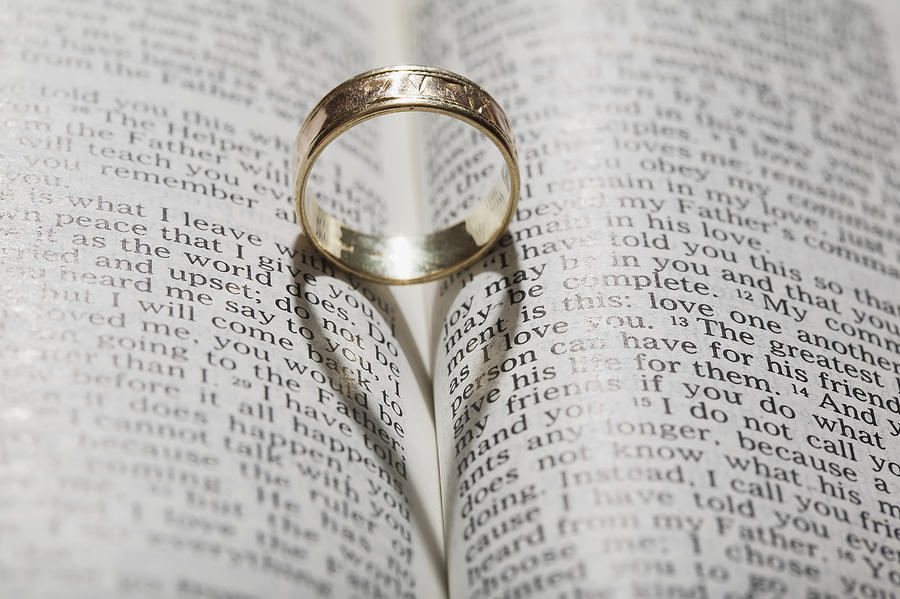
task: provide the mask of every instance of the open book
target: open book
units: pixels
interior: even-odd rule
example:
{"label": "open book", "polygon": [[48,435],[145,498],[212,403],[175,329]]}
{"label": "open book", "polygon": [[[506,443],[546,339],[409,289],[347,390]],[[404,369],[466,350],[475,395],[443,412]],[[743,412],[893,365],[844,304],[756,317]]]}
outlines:
{"label": "open book", "polygon": [[[893,3],[822,2],[421,2],[411,6],[375,2],[6,0],[0,17],[0,596],[120,598],[433,597],[471,598],[730,597],[897,597],[900,593],[900,164],[893,41],[900,24]],[[309,108],[337,82],[376,65],[413,62],[445,66],[480,82],[504,106],[516,133],[523,176],[520,210],[499,246],[475,267],[429,286],[386,289],[343,275],[311,249],[295,221],[289,166],[293,135]],[[376,135],[337,143],[338,165],[323,178],[345,202],[348,221],[376,226],[409,218],[410,209],[374,195],[392,139]],[[437,128],[422,147],[420,181],[460,191],[482,169],[468,142]]]}

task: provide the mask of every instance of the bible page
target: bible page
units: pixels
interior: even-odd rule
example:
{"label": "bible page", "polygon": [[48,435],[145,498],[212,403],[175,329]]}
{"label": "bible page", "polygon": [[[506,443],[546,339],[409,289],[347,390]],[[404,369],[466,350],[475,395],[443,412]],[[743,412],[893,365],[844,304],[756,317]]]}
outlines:
{"label": "bible page", "polygon": [[[288,597],[443,597],[443,541],[428,374],[412,337],[417,326],[404,314],[422,311],[392,291],[336,272],[302,237],[293,211],[291,149],[301,120],[321,96],[351,74],[399,60],[397,7],[390,3],[189,0],[156,2],[10,0],[0,12],[0,271],[0,596],[21,597],[227,597],[233,599]],[[341,139],[312,182],[326,205],[353,226],[378,231],[390,213],[379,193],[385,141],[375,128]]]}
{"label": "bible page", "polygon": [[[900,594],[900,323],[898,251],[900,215],[896,67],[886,41],[900,25],[878,7],[838,0],[825,2],[593,2],[421,3],[417,15],[419,52],[484,84],[506,109],[517,138],[523,182],[520,206],[509,233],[482,264],[438,285],[435,385],[451,594],[454,598],[575,597],[888,597]],[[436,164],[443,152],[464,161],[465,148],[434,142]]]}

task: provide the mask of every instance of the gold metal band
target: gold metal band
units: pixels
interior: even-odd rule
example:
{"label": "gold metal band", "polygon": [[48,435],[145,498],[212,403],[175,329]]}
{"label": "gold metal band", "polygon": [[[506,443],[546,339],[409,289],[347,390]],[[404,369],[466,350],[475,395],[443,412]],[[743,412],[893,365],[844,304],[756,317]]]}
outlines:
{"label": "gold metal band", "polygon": [[[342,83],[326,95],[313,109],[300,128],[294,148],[295,199],[298,218],[314,245],[339,266],[360,277],[386,284],[412,284],[437,279],[470,265],[486,252],[500,236],[514,213],[519,194],[520,179],[514,139],[504,112],[492,97],[475,83],[459,75],[439,68],[403,65],[377,69],[360,74]],[[365,234],[345,226],[319,206],[315,199],[306,195],[306,185],[314,163],[327,145],[345,131],[364,121],[386,113],[414,110],[446,114],[474,126],[491,140],[503,156],[505,167],[492,191],[462,221],[442,230],[419,236],[381,236]]]}

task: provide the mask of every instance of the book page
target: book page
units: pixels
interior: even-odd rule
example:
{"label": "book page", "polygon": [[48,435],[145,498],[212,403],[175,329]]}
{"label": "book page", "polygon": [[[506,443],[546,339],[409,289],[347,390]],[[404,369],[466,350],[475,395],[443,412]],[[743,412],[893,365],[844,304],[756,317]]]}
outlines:
{"label": "book page", "polygon": [[885,41],[900,24],[856,2],[520,2],[423,4],[417,15],[421,53],[479,81],[506,106],[518,142],[524,189],[514,224],[489,259],[440,286],[435,381],[451,594],[454,598],[547,597],[889,597],[900,593],[898,554],[900,523],[900,314],[898,126],[895,73]]}
{"label": "book page", "polygon": [[[12,0],[0,14],[0,271],[0,595],[7,597],[213,597],[239,599],[285,597],[443,597],[443,543],[429,382],[402,304],[391,291],[336,272],[302,237],[294,213],[290,167],[292,144],[301,120],[318,99],[343,79],[377,65],[400,61],[393,3],[109,1]],[[385,143],[377,127],[341,139],[312,180],[326,205],[356,227],[369,230],[385,227],[391,212],[378,191]]]}

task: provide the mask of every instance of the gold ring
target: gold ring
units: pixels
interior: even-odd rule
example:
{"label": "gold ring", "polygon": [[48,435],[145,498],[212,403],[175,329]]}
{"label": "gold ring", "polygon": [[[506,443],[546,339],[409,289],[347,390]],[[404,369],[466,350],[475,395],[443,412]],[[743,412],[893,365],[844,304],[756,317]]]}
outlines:
{"label": "gold ring", "polygon": [[[300,128],[294,147],[294,195],[298,220],[314,245],[340,267],[363,278],[386,284],[410,284],[438,279],[472,264],[498,240],[513,215],[518,198],[520,183],[515,144],[506,115],[494,99],[477,84],[457,74],[434,67],[401,65],[371,70],[343,82],[326,95],[312,110]],[[390,235],[382,236],[362,233],[346,226],[322,208],[316,200],[306,194],[307,181],[316,160],[328,144],[353,126],[380,115],[403,111],[426,111],[452,116],[476,128],[492,141],[503,157],[505,165],[492,191],[459,222],[441,230],[417,236]]]}

